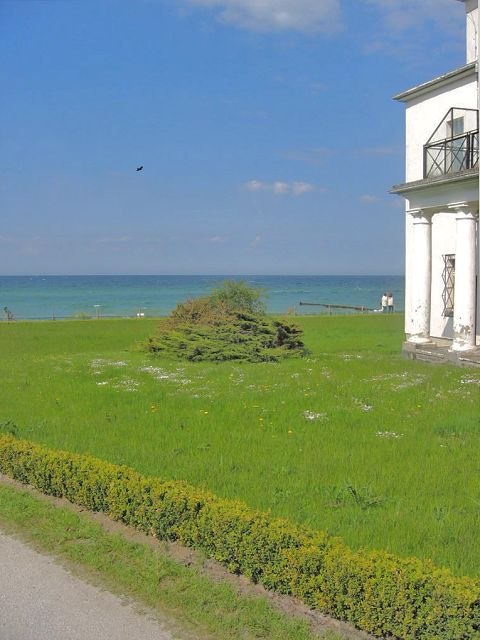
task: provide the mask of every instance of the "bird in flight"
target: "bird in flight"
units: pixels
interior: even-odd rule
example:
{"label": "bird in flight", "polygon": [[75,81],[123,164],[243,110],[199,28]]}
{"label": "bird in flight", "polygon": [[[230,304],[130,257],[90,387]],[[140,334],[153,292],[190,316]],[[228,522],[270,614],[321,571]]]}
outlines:
{"label": "bird in flight", "polygon": [[143,165],[138,167],[136,169],[137,172],[143,170]]}

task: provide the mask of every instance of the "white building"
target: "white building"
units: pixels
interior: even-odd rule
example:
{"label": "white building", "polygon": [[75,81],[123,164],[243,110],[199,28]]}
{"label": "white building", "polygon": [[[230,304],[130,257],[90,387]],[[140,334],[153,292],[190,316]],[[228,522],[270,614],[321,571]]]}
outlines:
{"label": "white building", "polygon": [[404,353],[410,357],[475,363],[480,361],[480,317],[479,236],[478,214],[479,208],[479,176],[478,169],[479,147],[478,88],[478,0],[459,0],[464,2],[466,12],[467,60],[464,66],[399,94],[394,98],[406,105],[406,182],[391,189],[393,193],[403,196],[406,202],[406,284]]}

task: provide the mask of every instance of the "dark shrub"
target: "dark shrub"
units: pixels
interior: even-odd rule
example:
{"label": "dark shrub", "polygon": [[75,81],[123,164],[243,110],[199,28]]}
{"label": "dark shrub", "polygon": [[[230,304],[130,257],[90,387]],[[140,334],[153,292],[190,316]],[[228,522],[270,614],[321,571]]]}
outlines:
{"label": "dark shrub", "polygon": [[231,360],[255,362],[275,361],[288,356],[301,355],[305,353],[301,329],[290,323],[269,318],[265,313],[265,308],[258,291],[240,282],[226,281],[222,287],[213,291],[211,295],[191,300],[178,304],[167,321],[161,324],[155,336],[149,339],[147,347],[151,353],[194,361],[222,361]]}

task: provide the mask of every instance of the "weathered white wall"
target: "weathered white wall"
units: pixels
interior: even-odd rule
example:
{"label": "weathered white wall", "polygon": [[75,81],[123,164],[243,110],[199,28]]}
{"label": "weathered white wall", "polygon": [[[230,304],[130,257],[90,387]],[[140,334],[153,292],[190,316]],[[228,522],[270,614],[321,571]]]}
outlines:
{"label": "weathered white wall", "polygon": [[[408,334],[410,324],[410,320],[413,311],[412,306],[412,276],[413,278],[412,267],[413,241],[413,221],[410,215],[406,213],[405,232],[405,247],[406,251],[405,264],[405,333]],[[406,206],[407,212],[410,206],[408,199],[406,202]]]}
{"label": "weathered white wall", "polygon": [[432,89],[429,93],[421,95],[407,102],[406,117],[406,182],[409,182],[422,179],[424,166],[423,161],[423,147],[444,117],[450,108],[477,109],[477,90],[476,73],[474,68],[469,76],[454,81],[447,85]]}
{"label": "weathered white wall", "polygon": [[[406,183],[423,179],[424,164],[423,155],[423,147],[451,107],[477,109],[477,76],[474,68],[468,76],[451,81],[449,84],[436,87],[406,102]],[[455,238],[455,218],[450,211],[444,218],[449,222],[442,221],[443,216],[433,216],[438,220],[432,219],[432,300],[431,318],[432,322],[432,334],[436,337],[451,337],[451,322],[442,317],[443,306],[439,313],[443,283],[441,279],[443,267],[438,267],[443,253],[455,253],[455,246],[452,250],[443,246],[441,238],[444,232]],[[468,185],[468,194],[464,191],[465,185],[452,185],[419,191],[411,196],[406,202],[406,209],[445,206],[450,203],[478,198],[478,187],[473,183]],[[411,303],[412,279],[414,275],[411,268],[413,247],[412,238],[412,221],[407,213],[406,220],[406,298],[405,303],[406,329],[412,312]],[[442,282],[440,293],[440,303],[438,303],[438,288]],[[450,240],[445,235],[445,242],[447,246]]]}
{"label": "weathered white wall", "polygon": [[472,62],[477,60],[478,34],[478,0],[466,0],[465,4],[466,12],[466,18],[467,22],[466,27],[466,54],[467,62]]}

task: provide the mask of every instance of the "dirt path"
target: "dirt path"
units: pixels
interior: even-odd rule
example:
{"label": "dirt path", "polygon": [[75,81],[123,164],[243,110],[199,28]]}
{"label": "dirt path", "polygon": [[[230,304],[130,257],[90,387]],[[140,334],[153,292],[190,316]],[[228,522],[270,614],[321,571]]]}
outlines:
{"label": "dirt path", "polygon": [[52,558],[41,555],[17,540],[0,532],[0,640],[113,640],[173,640],[174,638],[164,625],[146,614],[137,611],[128,603],[116,596],[84,582],[56,564]]}

